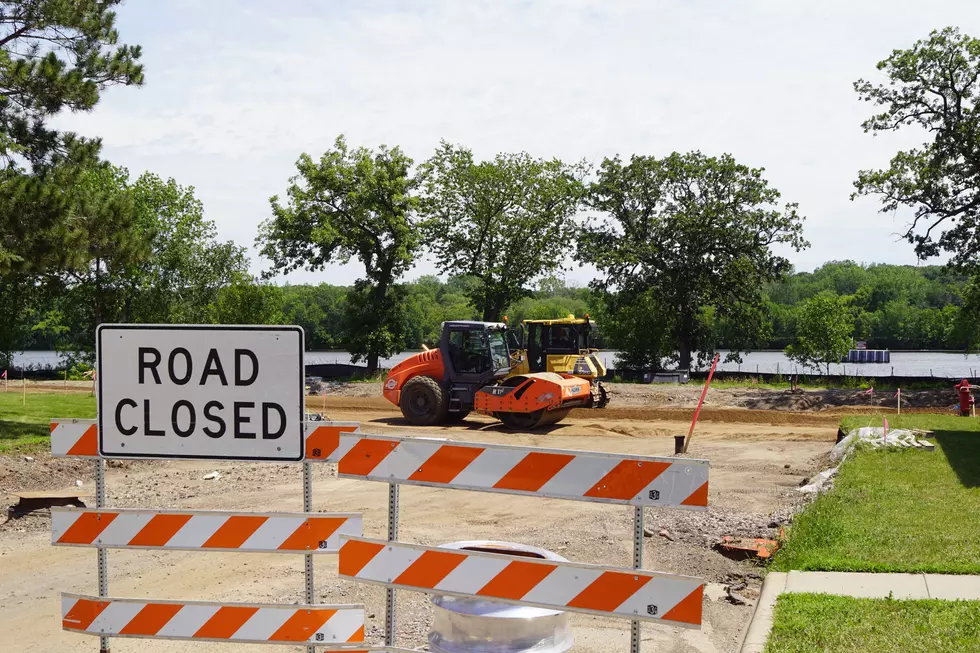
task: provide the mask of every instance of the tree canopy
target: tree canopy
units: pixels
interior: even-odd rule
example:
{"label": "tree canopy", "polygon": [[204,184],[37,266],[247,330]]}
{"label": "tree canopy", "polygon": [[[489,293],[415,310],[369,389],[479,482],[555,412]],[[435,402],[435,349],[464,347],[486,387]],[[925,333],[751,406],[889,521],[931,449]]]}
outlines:
{"label": "tree canopy", "polygon": [[576,233],[573,217],[578,209],[583,187],[581,181],[585,168],[583,164],[569,165],[556,160],[533,159],[528,153],[499,154],[491,161],[476,162],[470,149],[443,142],[433,157],[422,166],[424,198],[422,204],[430,246],[440,271],[452,275],[468,275],[479,281],[467,292],[484,320],[497,321],[510,303],[529,294],[534,280],[560,269],[573,245]]}
{"label": "tree canopy", "polygon": [[62,269],[78,262],[79,224],[72,219],[79,208],[79,197],[72,189],[84,180],[87,168],[98,164],[99,140],[86,140],[71,133],[59,133],[48,126],[49,119],[61,111],[88,111],[96,105],[103,90],[112,85],[140,85],[143,80],[140,46],[120,45],[113,9],[120,0],[12,0],[0,2],[0,162],[0,279],[15,274],[34,274],[50,268]]}
{"label": "tree canopy", "polygon": [[414,193],[417,183],[411,173],[412,161],[397,148],[380,147],[376,152],[363,147],[350,149],[341,135],[317,162],[304,153],[297,163],[298,174],[291,179],[285,204],[276,196],[271,199],[273,218],[261,224],[258,240],[262,254],[272,261],[273,267],[269,274],[282,273],[304,267],[310,270],[322,269],[327,263],[347,263],[355,256],[364,267],[365,277],[356,283],[356,293],[348,295],[343,339],[356,360],[366,359],[370,371],[377,369],[378,359],[399,350],[403,343],[402,305],[395,283],[413,263],[420,244],[416,215],[418,199]]}
{"label": "tree canopy", "polygon": [[[710,327],[712,322],[727,324],[728,345],[733,352],[759,346],[768,339],[768,320],[764,319],[764,287],[790,271],[789,261],[771,251],[774,244],[785,244],[799,251],[809,244],[802,238],[802,220],[795,204],[776,206],[781,194],[762,177],[763,170],[740,165],[731,156],[711,157],[696,152],[665,157],[633,156],[626,165],[617,157],[604,160],[588,193],[587,204],[603,215],[586,229],[577,243],[576,259],[594,265],[604,275],[593,286],[607,296],[618,295],[609,305],[616,310],[638,310],[627,303],[634,301],[655,310],[645,316],[652,340],[645,344],[645,359],[675,359],[682,368],[690,368],[694,351],[702,360],[712,355],[718,342]],[[657,342],[666,348],[657,353]]]}
{"label": "tree canopy", "polygon": [[802,302],[797,320],[796,341],[785,349],[786,356],[804,366],[818,368],[824,364],[828,374],[830,363],[839,363],[854,343],[853,334],[854,327],[846,301],[830,291],[824,291]]}
{"label": "tree canopy", "polygon": [[896,153],[887,169],[861,171],[856,182],[856,194],[878,197],[881,201],[881,211],[890,213],[901,207],[913,208],[912,219],[904,235],[922,259],[946,252],[951,255],[951,263],[963,269],[976,269],[980,253],[980,116],[977,112],[977,101],[980,95],[980,40],[965,35],[955,28],[944,28],[904,50],[896,50],[876,66],[888,79],[883,84],[862,80],[855,81],[855,89],[861,99],[881,109],[862,124],[866,132],[879,133],[911,128],[924,131],[927,139],[921,146]]}

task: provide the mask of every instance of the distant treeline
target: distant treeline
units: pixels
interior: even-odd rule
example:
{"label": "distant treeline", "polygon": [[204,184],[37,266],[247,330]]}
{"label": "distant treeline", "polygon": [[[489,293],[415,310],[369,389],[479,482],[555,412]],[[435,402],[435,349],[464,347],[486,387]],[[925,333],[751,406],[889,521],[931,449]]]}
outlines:
{"label": "distant treeline", "polygon": [[[831,262],[812,272],[798,272],[767,288],[767,307],[771,322],[771,337],[763,349],[782,349],[795,340],[798,308],[803,301],[822,292],[831,292],[845,299],[850,308],[855,339],[867,341],[869,348],[962,350],[964,345],[957,335],[957,319],[966,279],[934,266],[859,265],[853,262]],[[326,284],[312,285],[260,286],[252,290],[252,314],[257,320],[298,325],[305,329],[307,350],[347,350],[342,328],[350,287]],[[444,282],[434,276],[425,276],[400,286],[404,312],[404,340],[399,349],[419,349],[424,344],[431,346],[438,340],[440,323],[449,319],[480,319],[479,312],[466,297],[475,280],[460,276]],[[619,349],[614,334],[603,333],[602,304],[588,287],[572,286],[550,276],[539,283],[534,293],[511,304],[505,313],[513,325],[523,320],[590,314],[600,325],[597,344],[604,348]],[[64,346],[54,331],[39,329],[24,332],[25,340],[16,348],[53,349]],[[246,301],[238,287],[227,286],[206,299],[212,306]],[[201,317],[227,318],[230,311],[213,311],[204,307],[198,312]],[[717,349],[727,349],[723,329],[719,329]],[[37,315],[49,315],[56,307],[38,307]],[[652,326],[663,318],[651,313],[645,317]],[[54,300],[64,309],[68,303],[63,296]],[[250,315],[240,305],[235,313]],[[261,301],[254,301],[254,295],[261,295]]]}

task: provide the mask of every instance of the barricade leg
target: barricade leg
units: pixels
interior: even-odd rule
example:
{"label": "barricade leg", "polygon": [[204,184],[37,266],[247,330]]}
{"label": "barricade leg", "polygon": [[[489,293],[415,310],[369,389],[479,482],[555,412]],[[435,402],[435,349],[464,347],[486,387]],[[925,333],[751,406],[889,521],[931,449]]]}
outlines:
{"label": "barricade leg", "polygon": [[[107,550],[100,546],[97,550],[98,562],[98,590],[100,599],[108,596],[107,559]],[[96,470],[96,508],[105,508],[105,460],[100,458],[95,462]],[[100,637],[100,653],[110,653],[109,637]]]}
{"label": "barricade leg", "polygon": [[[643,564],[644,528],[644,506],[634,506],[634,532],[633,569],[641,569]],[[637,620],[631,621],[631,653],[640,653],[641,643],[641,622]]]}
{"label": "barricade leg", "polygon": [[[385,646],[394,646],[396,637],[396,590],[389,586],[386,590]],[[388,541],[393,542],[398,540],[399,498],[399,485],[395,483],[389,483],[388,520]]]}
{"label": "barricade leg", "polygon": [[[316,603],[314,580],[314,561],[312,552],[304,555],[305,561],[305,596],[307,605],[312,605]],[[303,462],[303,509],[305,513],[312,513],[312,464],[309,462]],[[307,653],[316,653],[316,646],[306,646]]]}

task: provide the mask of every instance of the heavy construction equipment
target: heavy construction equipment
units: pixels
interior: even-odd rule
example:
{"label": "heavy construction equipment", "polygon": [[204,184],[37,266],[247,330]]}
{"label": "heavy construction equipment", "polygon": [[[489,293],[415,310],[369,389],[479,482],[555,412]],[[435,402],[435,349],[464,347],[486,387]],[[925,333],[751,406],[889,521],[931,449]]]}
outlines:
{"label": "heavy construction equipment", "polygon": [[472,411],[493,416],[512,429],[527,430],[559,422],[574,407],[598,407],[605,404],[606,393],[597,380],[605,371],[601,364],[588,347],[589,337],[584,337],[584,350],[577,350],[579,339],[566,340],[571,334],[593,328],[586,319],[582,324],[568,323],[564,333],[550,325],[561,321],[534,321],[527,324],[529,337],[533,328],[536,340],[531,337],[526,348],[521,332],[512,329],[504,322],[452,321],[443,323],[438,347],[421,352],[404,360],[391,369],[384,385],[384,396],[400,408],[406,419],[417,425],[434,425],[462,420]]}

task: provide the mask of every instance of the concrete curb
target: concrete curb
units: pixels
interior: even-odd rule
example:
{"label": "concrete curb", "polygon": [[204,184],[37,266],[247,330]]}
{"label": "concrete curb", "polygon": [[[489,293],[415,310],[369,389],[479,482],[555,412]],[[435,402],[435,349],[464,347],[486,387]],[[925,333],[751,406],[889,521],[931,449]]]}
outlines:
{"label": "concrete curb", "polygon": [[773,614],[776,601],[786,586],[788,574],[781,572],[770,572],[766,577],[763,583],[759,599],[742,643],[739,653],[761,653],[765,648],[773,623]]}

